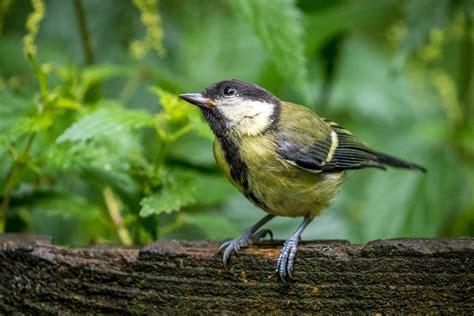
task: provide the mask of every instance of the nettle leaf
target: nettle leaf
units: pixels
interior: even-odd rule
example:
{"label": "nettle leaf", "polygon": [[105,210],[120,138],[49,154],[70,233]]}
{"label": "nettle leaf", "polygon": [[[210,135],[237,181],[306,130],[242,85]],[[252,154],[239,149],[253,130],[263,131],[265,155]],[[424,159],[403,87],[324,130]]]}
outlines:
{"label": "nettle leaf", "polygon": [[81,141],[104,135],[113,135],[126,130],[139,128],[147,126],[152,126],[154,123],[154,119],[152,115],[143,111],[131,110],[125,109],[118,107],[105,107],[85,116],[76,122],[61,135],[58,137],[57,142],[72,141]]}
{"label": "nettle leaf", "polygon": [[49,146],[40,157],[43,166],[46,171],[52,174],[59,172],[70,174],[76,173],[86,177],[89,181],[98,180],[114,187],[129,192],[133,192],[137,191],[140,185],[133,177],[134,166],[142,165],[146,163],[143,157],[142,145],[136,134],[131,131],[122,131],[113,135],[108,135],[95,138],[87,142],[65,142]]}
{"label": "nettle leaf", "polygon": [[176,120],[183,120],[188,118],[190,112],[197,112],[198,110],[193,107],[191,107],[185,102],[175,95],[162,89],[156,87],[152,87],[151,91],[158,96],[159,96],[161,105],[163,109],[163,112],[169,114],[170,118]]}
{"label": "nettle leaf", "polygon": [[274,0],[270,1],[248,0],[232,0],[228,2],[236,13],[246,20],[246,21],[254,31],[271,57],[279,72],[307,102],[309,100],[307,76],[306,71],[306,60],[304,44],[302,40],[303,32],[301,13],[297,8],[294,0]]}
{"label": "nettle leaf", "polygon": [[158,190],[158,191],[142,199],[140,203],[142,207],[140,211],[140,216],[144,217],[149,216],[154,214],[169,213],[177,211],[184,207],[189,205],[195,202],[195,188],[192,177],[189,173],[182,171],[172,170],[165,171],[161,170],[162,181],[162,185]]}
{"label": "nettle leaf", "polygon": [[155,94],[159,96],[163,112],[157,115],[158,125],[157,127],[161,137],[173,141],[185,134],[193,130],[197,132],[201,136],[211,139],[213,139],[213,135],[210,129],[203,119],[199,111],[196,107],[191,106],[186,102],[182,100],[176,95],[155,87],[150,90]]}

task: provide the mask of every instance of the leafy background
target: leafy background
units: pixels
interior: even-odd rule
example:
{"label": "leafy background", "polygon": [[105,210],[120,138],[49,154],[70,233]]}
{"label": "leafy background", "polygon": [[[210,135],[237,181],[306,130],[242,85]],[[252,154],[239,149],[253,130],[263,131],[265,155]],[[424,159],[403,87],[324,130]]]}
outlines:
{"label": "leafy background", "polygon": [[[427,174],[398,170],[362,170],[352,174],[330,208],[305,231],[304,238],[348,239],[354,242],[401,236],[451,236],[474,235],[474,117],[473,76],[474,2],[467,0],[359,1],[289,0],[235,0],[231,1],[165,0],[100,1],[86,0],[1,0],[0,6],[0,231],[52,234],[57,243],[71,245],[110,242],[127,244],[143,244],[159,238],[220,239],[233,237],[264,215],[228,184],[214,164],[211,150],[212,136],[197,110],[177,99],[177,93],[199,91],[214,81],[235,78],[258,83],[283,99],[301,103],[348,128],[373,147],[425,165],[429,170]],[[268,225],[280,240],[296,228],[300,219],[278,218]]]}

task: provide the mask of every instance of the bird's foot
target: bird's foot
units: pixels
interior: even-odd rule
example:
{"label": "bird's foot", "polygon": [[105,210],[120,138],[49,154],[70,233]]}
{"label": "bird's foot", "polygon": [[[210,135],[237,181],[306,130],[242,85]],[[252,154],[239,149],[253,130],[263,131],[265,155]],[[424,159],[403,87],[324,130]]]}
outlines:
{"label": "bird's foot", "polygon": [[277,268],[276,272],[277,272],[282,282],[287,283],[289,279],[293,278],[292,272],[293,272],[294,261],[296,254],[299,240],[298,236],[293,236],[289,237],[287,241],[285,241],[284,245],[280,253],[277,263]]}
{"label": "bird's foot", "polygon": [[253,241],[253,235],[250,230],[245,230],[241,236],[235,239],[227,241],[220,246],[219,251],[219,252],[223,252],[223,264],[226,269],[227,269],[229,258],[230,260],[230,255],[234,252],[238,253],[238,250],[249,245],[254,242]]}
{"label": "bird's foot", "polygon": [[225,268],[227,269],[229,260],[233,251],[237,254],[240,249],[247,246],[252,244],[260,239],[265,237],[268,233],[273,241],[273,233],[267,229],[263,229],[254,234],[252,234],[250,230],[245,230],[241,236],[235,239],[224,242],[219,248],[219,252],[223,252],[223,263]]}

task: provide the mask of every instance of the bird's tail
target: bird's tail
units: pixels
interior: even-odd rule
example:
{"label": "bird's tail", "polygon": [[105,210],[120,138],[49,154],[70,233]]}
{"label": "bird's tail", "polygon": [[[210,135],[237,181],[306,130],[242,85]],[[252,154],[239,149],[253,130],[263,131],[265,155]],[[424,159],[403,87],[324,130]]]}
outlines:
{"label": "bird's tail", "polygon": [[382,153],[377,152],[376,154],[377,156],[378,162],[382,163],[383,165],[390,166],[398,168],[403,168],[410,169],[419,170],[426,173],[426,169],[424,167],[414,163],[405,161],[395,157]]}

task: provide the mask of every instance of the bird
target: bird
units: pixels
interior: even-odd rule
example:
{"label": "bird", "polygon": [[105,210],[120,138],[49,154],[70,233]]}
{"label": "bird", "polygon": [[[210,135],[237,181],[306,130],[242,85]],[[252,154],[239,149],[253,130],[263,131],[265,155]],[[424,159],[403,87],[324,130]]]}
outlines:
{"label": "bird", "polygon": [[230,182],[253,204],[267,213],[262,219],[246,230],[237,238],[225,242],[219,249],[223,254],[223,264],[226,269],[232,253],[252,244],[271,231],[261,228],[276,216],[295,217],[303,217],[303,221],[284,243],[278,258],[276,272],[280,280],[286,283],[293,279],[294,264],[299,241],[304,230],[330,203],[349,171],[364,168],[380,168],[393,167],[426,171],[424,167],[372,149],[360,141],[351,133],[336,123],[321,117],[306,107],[290,102],[282,101],[267,90],[255,84],[233,79],[213,83],[199,93],[180,93],[180,98],[198,107],[215,136],[213,151],[216,162]]}

